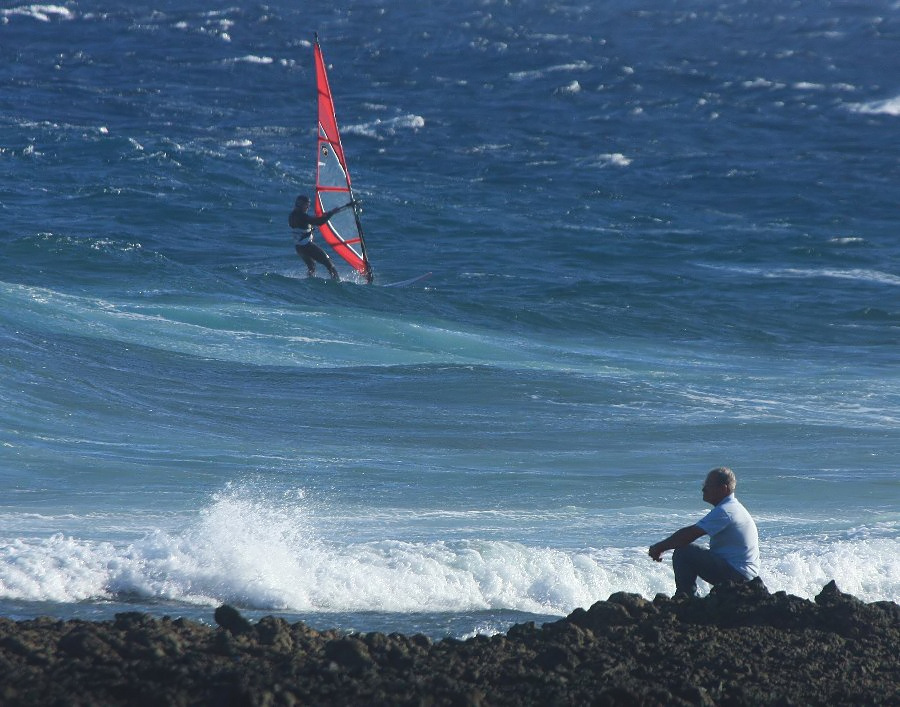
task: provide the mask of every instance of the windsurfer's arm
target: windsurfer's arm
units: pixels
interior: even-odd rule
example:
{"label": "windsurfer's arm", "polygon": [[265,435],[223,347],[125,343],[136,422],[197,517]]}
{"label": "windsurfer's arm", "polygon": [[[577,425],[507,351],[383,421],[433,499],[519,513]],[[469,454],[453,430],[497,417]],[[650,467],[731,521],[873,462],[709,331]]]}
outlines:
{"label": "windsurfer's arm", "polygon": [[321,226],[328,222],[328,220],[340,209],[334,209],[324,213],[322,216],[308,217],[309,223],[316,226]]}
{"label": "windsurfer's arm", "polygon": [[326,212],[322,216],[314,217],[309,217],[309,222],[314,225],[319,226],[323,225],[337,213],[345,209],[350,208],[359,202],[352,201],[344,205],[337,207]]}

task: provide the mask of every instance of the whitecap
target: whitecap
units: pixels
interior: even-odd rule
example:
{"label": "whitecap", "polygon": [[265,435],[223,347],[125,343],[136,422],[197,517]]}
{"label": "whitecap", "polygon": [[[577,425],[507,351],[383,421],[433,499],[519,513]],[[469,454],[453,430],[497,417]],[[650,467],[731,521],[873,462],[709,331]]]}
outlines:
{"label": "whitecap", "polygon": [[582,60],[571,63],[552,66],[543,69],[513,72],[508,75],[511,80],[519,81],[544,77],[548,73],[571,71],[583,71],[592,68],[588,62]]}
{"label": "whitecap", "polygon": [[[704,263],[698,263],[702,267],[724,270],[772,279],[804,279],[827,278],[862,281],[872,283],[900,286],[900,275],[871,269],[859,268],[842,269],[838,268],[781,268],[769,269],[746,266],[723,266]],[[832,238],[829,243],[846,244],[865,243],[864,239],[856,237]]]}
{"label": "whitecap", "polygon": [[900,286],[900,276],[889,273],[868,269],[857,268],[849,269],[823,268],[824,269],[786,268],[767,273],[763,276],[775,278],[781,277],[788,278],[828,278],[848,280],[856,280],[874,283]]}
{"label": "whitecap", "polygon": [[613,166],[618,167],[626,167],[632,165],[632,159],[627,157],[621,153],[605,153],[600,155],[599,155],[596,161],[592,163],[592,166],[601,167]]}
{"label": "whitecap", "polygon": [[264,65],[274,64],[274,59],[270,57],[253,55],[247,55],[242,57],[239,57],[229,60],[233,63],[246,63]]}
{"label": "whitecap", "polygon": [[884,100],[861,103],[857,103],[848,105],[849,110],[860,114],[887,115],[900,117],[900,96]]}
{"label": "whitecap", "polygon": [[829,243],[833,243],[839,245],[860,244],[866,242],[865,238],[854,236],[848,236],[844,237],[835,237],[829,240]]}
{"label": "whitecap", "polygon": [[506,143],[485,143],[468,148],[464,148],[460,151],[464,154],[481,154],[502,151],[507,149],[511,146]]}
{"label": "whitecap", "polygon": [[342,130],[346,134],[356,134],[379,139],[382,135],[394,135],[400,130],[407,129],[417,131],[425,126],[425,121],[423,117],[416,115],[410,114],[388,119],[377,119],[371,122],[347,126]]}
{"label": "whitecap", "polygon": [[29,17],[44,22],[49,22],[54,18],[64,20],[72,20],[75,16],[69,9],[63,6],[36,4],[1,10],[0,11],[0,17],[8,18],[16,15]]}
{"label": "whitecap", "polygon": [[748,88],[784,88],[785,84],[758,77],[758,78],[742,82],[743,87]]}
{"label": "whitecap", "polygon": [[572,95],[580,92],[582,88],[579,82],[577,80],[570,82],[568,85],[558,88],[555,93],[561,94],[565,94]]}

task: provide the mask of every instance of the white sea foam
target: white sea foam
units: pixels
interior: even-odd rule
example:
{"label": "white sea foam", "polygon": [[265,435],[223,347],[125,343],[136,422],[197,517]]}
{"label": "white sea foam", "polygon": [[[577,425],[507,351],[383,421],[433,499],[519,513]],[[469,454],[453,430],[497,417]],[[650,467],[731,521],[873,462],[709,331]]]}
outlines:
{"label": "white sea foam", "polygon": [[526,71],[513,72],[509,74],[510,78],[517,81],[527,80],[544,77],[548,73],[568,72],[589,70],[592,66],[587,62],[582,60],[575,62],[547,67],[543,69]]}
{"label": "white sea foam", "polygon": [[568,84],[557,89],[555,93],[562,94],[567,94],[571,95],[576,94],[581,92],[582,88],[580,84],[576,79]]}
{"label": "white sea foam", "polygon": [[[499,609],[562,615],[619,591],[629,591],[651,598],[658,593],[672,594],[673,584],[669,563],[649,562],[644,547],[571,550],[526,545],[513,541],[481,540],[413,542],[394,538],[357,543],[324,538],[303,493],[284,494],[273,502],[246,488],[228,488],[180,532],[158,530],[131,544],[80,540],[60,534],[45,539],[15,540],[0,547],[0,599],[62,602],[113,599],[120,595],[212,606],[223,601],[257,609],[299,612],[459,612]],[[782,591],[812,599],[830,579],[836,579],[840,588],[866,601],[885,600],[900,601],[900,542],[883,529],[877,533],[858,532],[857,537],[769,539],[765,552],[763,579],[770,591]]]}
{"label": "white sea foam", "polygon": [[32,4],[6,9],[0,9],[0,17],[5,19],[14,16],[23,16],[44,22],[49,22],[53,19],[70,20],[74,19],[75,15],[71,10],[64,6],[56,5]]}
{"label": "white sea foam", "polygon": [[862,540],[829,542],[825,540],[785,543],[786,547],[775,554],[767,561],[762,576],[765,583],[773,591],[782,590],[795,595],[808,597],[834,578],[841,590],[867,601],[885,600],[900,602],[900,563],[898,557],[900,542],[895,538],[874,538]]}
{"label": "white sea foam", "polygon": [[233,63],[244,63],[264,65],[269,65],[274,63],[274,59],[268,56],[248,55],[243,56],[229,60]]}
{"label": "white sea foam", "polygon": [[828,268],[818,269],[796,268],[785,268],[776,270],[764,276],[769,277],[800,278],[827,278],[857,280],[896,286],[900,284],[900,276],[880,271],[865,269],[846,269]]}
{"label": "white sea foam", "polygon": [[592,163],[592,166],[601,167],[613,166],[616,167],[626,167],[632,165],[632,159],[621,153],[605,153],[598,155],[596,160]]}
{"label": "white sea foam", "polygon": [[355,134],[380,139],[387,135],[394,135],[403,130],[416,131],[425,127],[425,119],[420,116],[410,114],[386,119],[377,119],[368,123],[349,125],[343,128],[343,134]]}
{"label": "white sea foam", "polygon": [[744,81],[742,85],[746,88],[763,88],[767,89],[771,88],[776,89],[784,88],[785,84],[768,80],[760,77],[759,77],[752,80]]}
{"label": "white sea foam", "polygon": [[[701,267],[745,273],[771,279],[802,279],[825,278],[859,281],[896,286],[900,284],[900,276],[885,271],[859,268],[780,268],[766,269],[754,267],[738,266],[726,266],[707,264],[701,264]],[[858,238],[847,238],[845,239],[831,239],[833,243],[842,244],[857,243],[863,240]]]}
{"label": "white sea foam", "polygon": [[832,238],[829,242],[841,245],[861,244],[866,243],[866,239],[861,237],[853,236],[848,236],[844,237],[838,237]]}
{"label": "white sea foam", "polygon": [[849,110],[860,114],[885,115],[900,117],[900,96],[888,99],[861,103],[854,103],[848,105]]}

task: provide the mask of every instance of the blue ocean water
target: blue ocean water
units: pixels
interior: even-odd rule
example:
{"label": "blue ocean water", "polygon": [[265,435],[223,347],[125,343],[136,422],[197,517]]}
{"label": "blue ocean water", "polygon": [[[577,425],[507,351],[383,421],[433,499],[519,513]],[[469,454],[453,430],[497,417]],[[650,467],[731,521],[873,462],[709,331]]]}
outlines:
{"label": "blue ocean water", "polygon": [[[765,583],[771,589],[811,598],[829,581],[865,600],[900,600],[900,238],[900,8],[896,1],[620,2],[363,0],[346,5],[175,1],[126,4],[78,0],[55,5],[3,3],[0,27],[0,615],[105,618],[125,609],[211,620],[212,608],[227,601],[252,617],[273,614],[325,627],[463,636],[506,630],[514,622],[555,618],[616,592],[673,593],[671,566],[647,558],[646,546],[706,513],[699,489],[707,469],[726,463],[739,475],[738,496],[759,522]],[[377,285],[306,279],[286,224],[295,197],[313,189],[315,160],[315,97],[311,43],[316,30],[322,41]],[[431,271],[433,277],[408,289],[376,286]]]}

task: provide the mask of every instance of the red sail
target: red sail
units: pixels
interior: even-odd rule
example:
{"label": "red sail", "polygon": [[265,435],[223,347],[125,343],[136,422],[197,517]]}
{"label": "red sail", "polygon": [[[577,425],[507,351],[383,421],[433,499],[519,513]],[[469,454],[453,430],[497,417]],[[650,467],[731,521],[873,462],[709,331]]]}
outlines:
{"label": "red sail", "polygon": [[[316,38],[314,49],[318,96],[318,126],[316,191],[315,212],[320,216],[326,212],[349,203],[353,198],[350,175],[347,166],[335,116],[333,101],[321,48]],[[320,228],[322,235],[335,251],[355,269],[371,282],[371,268],[367,258],[358,208],[354,207],[339,212]]]}

